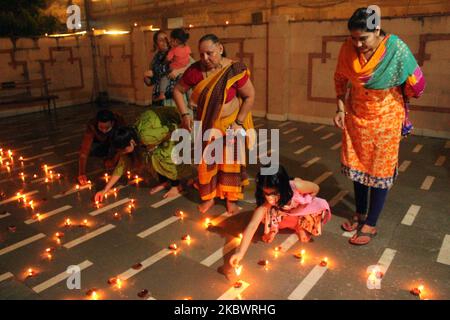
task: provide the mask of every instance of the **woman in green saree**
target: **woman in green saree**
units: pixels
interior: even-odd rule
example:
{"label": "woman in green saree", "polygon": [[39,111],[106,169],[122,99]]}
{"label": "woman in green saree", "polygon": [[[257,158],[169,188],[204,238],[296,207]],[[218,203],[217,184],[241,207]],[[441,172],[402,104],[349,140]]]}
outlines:
{"label": "woman in green saree", "polygon": [[180,194],[182,190],[179,179],[185,168],[174,164],[171,157],[175,142],[170,140],[172,132],[177,129],[180,122],[180,117],[175,107],[166,107],[144,112],[137,120],[134,127],[125,127],[119,128],[113,137],[113,146],[121,153],[121,157],[114,171],[110,180],[106,185],[104,189],[96,193],[95,200],[101,202],[104,196],[115,184],[120,178],[126,170],[132,169],[139,172],[146,170],[150,172],[153,176],[157,175],[160,183],[151,189],[150,194],[153,194],[167,188],[170,190],[162,197],[174,197]]}

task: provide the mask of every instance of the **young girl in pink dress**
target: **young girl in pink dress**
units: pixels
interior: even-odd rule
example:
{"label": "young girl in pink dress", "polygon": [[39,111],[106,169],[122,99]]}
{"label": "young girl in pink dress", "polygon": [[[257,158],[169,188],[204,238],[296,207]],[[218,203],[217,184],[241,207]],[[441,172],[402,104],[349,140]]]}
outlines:
{"label": "young girl in pink dress", "polygon": [[320,187],[316,184],[299,178],[290,179],[285,169],[280,165],[277,173],[273,175],[261,175],[261,172],[257,175],[256,180],[257,187],[255,195],[257,203],[257,207],[249,224],[244,231],[241,243],[235,254],[230,259],[230,264],[234,266],[238,265],[243,258],[260,223],[264,223],[264,232],[262,240],[268,243],[272,242],[279,229],[288,228],[295,231],[301,241],[306,242],[310,241],[312,235],[317,236],[322,233],[322,226],[330,220],[331,216],[330,208],[326,200],[316,197]]}

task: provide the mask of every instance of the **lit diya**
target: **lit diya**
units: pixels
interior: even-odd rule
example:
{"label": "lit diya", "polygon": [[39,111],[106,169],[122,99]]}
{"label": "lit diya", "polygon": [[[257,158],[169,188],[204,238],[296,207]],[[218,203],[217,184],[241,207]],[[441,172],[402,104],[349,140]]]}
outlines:
{"label": "lit diya", "polygon": [[63,224],[67,227],[70,227],[72,224],[71,219],[67,218],[66,220],[65,218],[65,224]]}
{"label": "lit diya", "polygon": [[27,277],[32,277],[37,273],[31,268],[29,268],[27,271]]}
{"label": "lit diya", "polygon": [[324,257],[320,263],[320,266],[325,267],[327,267],[328,263],[328,259],[326,256],[325,259]]}
{"label": "lit diya", "polygon": [[423,285],[419,285],[418,287],[411,289],[410,293],[421,298],[421,294],[422,295],[424,290],[424,286]]}
{"label": "lit diya", "polygon": [[186,241],[187,245],[189,246],[191,242],[191,238],[190,235],[186,235],[181,238],[183,239],[181,240]]}
{"label": "lit diya", "polygon": [[179,212],[178,210],[175,214],[175,216],[179,217],[181,219],[185,218],[184,217],[184,212],[180,210]]}
{"label": "lit diya", "polygon": [[98,300],[99,296],[97,292],[97,289],[93,288],[95,289],[91,289],[86,292],[86,295],[92,300]]}
{"label": "lit diya", "polygon": [[205,228],[208,228],[214,225],[212,223],[210,219],[210,218],[206,218],[204,224]]}
{"label": "lit diya", "polygon": [[174,251],[178,250],[178,248],[176,244],[170,244],[169,247],[170,250]]}
{"label": "lit diya", "polygon": [[237,289],[242,287],[243,284],[241,280],[238,280],[238,281],[234,283],[233,287]]}
{"label": "lit diya", "polygon": [[115,286],[119,289],[121,289],[123,284],[123,281],[120,279],[116,277],[115,277],[108,279],[108,284]]}
{"label": "lit diya", "polygon": [[241,276],[240,275],[242,271],[243,267],[242,265],[239,265],[234,268],[234,269],[237,276]]}
{"label": "lit diya", "polygon": [[120,216],[118,212],[115,212],[113,215],[114,218],[116,219],[120,219]]}
{"label": "lit diya", "polygon": [[305,250],[303,249],[299,252],[301,253],[298,253],[294,254],[294,257],[298,259],[304,259],[305,254]]}
{"label": "lit diya", "polygon": [[259,260],[258,263],[258,265],[264,266],[268,266],[269,265],[269,261],[267,260]]}

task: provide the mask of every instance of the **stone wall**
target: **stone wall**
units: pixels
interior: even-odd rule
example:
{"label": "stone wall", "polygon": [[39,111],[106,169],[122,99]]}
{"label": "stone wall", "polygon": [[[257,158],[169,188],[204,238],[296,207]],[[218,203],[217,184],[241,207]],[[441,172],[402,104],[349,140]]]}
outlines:
{"label": "stone wall", "polygon": [[[280,62],[278,68],[290,67],[289,77],[287,82],[271,81],[271,91],[289,91],[288,112],[280,112],[280,107],[271,109],[269,104],[268,117],[275,119],[288,118],[294,120],[331,124],[331,118],[334,114],[335,108],[335,99],[333,79],[333,74],[337,61],[337,57],[341,44],[347,33],[345,21],[327,22],[290,22],[288,32],[290,40],[290,45],[281,61],[287,61],[287,66]],[[412,109],[410,117],[416,128],[415,133],[433,136],[449,137],[450,129],[450,17],[431,17],[419,19],[408,18],[383,20],[382,27],[388,32],[396,34],[406,42],[421,66],[427,81],[427,87],[424,94],[420,99],[411,101]],[[275,90],[274,86],[283,82],[283,88]],[[271,68],[278,61],[269,60]],[[271,48],[273,43],[269,37]]]}
{"label": "stone wall", "polygon": [[[224,42],[229,57],[245,62],[250,69],[257,93],[254,114],[276,120],[287,119],[310,122],[331,124],[335,109],[333,77],[338,52],[343,40],[347,35],[346,20],[320,21],[297,21],[286,15],[271,17],[267,24],[255,25],[238,25],[199,27],[190,29],[191,38],[188,43],[192,49],[194,58],[198,60],[197,43],[199,38],[206,33],[216,33]],[[15,50],[9,39],[0,39],[0,82],[24,79],[39,79],[44,76],[52,79],[51,91],[59,95],[57,106],[73,105],[90,101],[94,93],[94,72],[90,38],[86,36],[58,39],[43,38],[36,40],[18,39]],[[416,134],[450,138],[450,16],[433,16],[431,17],[382,19],[382,27],[388,31],[397,34],[408,44],[423,69],[428,85],[424,96],[413,103],[411,118],[416,128]],[[139,26],[131,28],[129,34],[95,36],[95,57],[99,91],[107,91],[111,98],[130,103],[146,106],[151,103],[151,89],[143,84],[143,74],[152,58],[152,32]],[[8,114],[25,111],[21,110],[7,110]]]}
{"label": "stone wall", "polygon": [[[15,44],[9,39],[0,37],[0,78],[0,82],[12,81],[50,79],[49,91],[59,96],[57,103],[58,107],[78,104],[88,102],[91,98],[94,74],[92,54],[90,42],[88,37],[72,37],[57,39],[44,37],[37,39],[18,39]],[[39,110],[41,106],[34,107],[0,109],[0,116],[6,116]],[[1,95],[9,95],[9,92],[2,92]],[[36,95],[40,92],[31,92]],[[22,93],[18,91],[13,93]]]}

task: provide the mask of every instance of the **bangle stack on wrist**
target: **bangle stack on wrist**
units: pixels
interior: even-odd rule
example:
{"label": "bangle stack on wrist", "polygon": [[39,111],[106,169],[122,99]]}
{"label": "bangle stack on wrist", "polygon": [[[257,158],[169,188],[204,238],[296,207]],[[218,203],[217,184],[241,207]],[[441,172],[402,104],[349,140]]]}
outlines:
{"label": "bangle stack on wrist", "polygon": [[243,122],[242,122],[237,119],[234,121],[237,125],[242,126],[243,126]]}
{"label": "bangle stack on wrist", "polygon": [[185,113],[181,114],[181,116],[182,118],[186,116],[190,116],[190,113]]}

